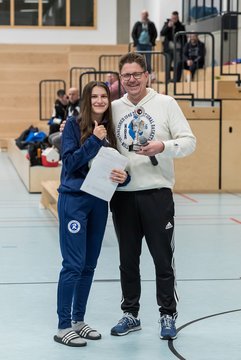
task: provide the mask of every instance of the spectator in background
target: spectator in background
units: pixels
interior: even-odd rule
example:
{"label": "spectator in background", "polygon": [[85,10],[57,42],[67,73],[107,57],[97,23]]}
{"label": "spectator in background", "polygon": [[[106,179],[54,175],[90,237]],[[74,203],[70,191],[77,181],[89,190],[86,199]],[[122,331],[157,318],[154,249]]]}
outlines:
{"label": "spectator in background", "polygon": [[[160,33],[161,36],[164,37],[163,46],[164,51],[167,55],[167,80],[170,81],[170,72],[172,67],[172,63],[174,58],[174,37],[177,32],[181,31],[185,31],[185,26],[180,22],[179,18],[179,14],[177,11],[173,11],[170,19],[167,19]],[[182,48],[183,46],[186,42],[186,36],[179,36],[177,39],[176,48],[177,54],[177,58],[179,61],[182,55]]]}
{"label": "spectator in background", "polygon": [[109,73],[108,75],[107,73],[106,83],[108,86],[110,90],[110,93],[111,101],[115,100],[123,96],[125,92],[123,87],[120,81],[119,82],[119,77],[117,73]]}
{"label": "spectator in background", "polygon": [[[67,109],[67,118],[73,116],[78,116],[80,113],[80,101],[79,92],[77,88],[73,87],[68,90],[68,97],[69,101]],[[60,154],[61,140],[61,135],[62,135],[60,131],[54,133],[49,136],[49,143],[55,147],[59,152]]]}
{"label": "spectator in background", "polygon": [[178,62],[177,66],[176,75],[176,82],[180,82],[182,74],[182,70],[185,69],[190,70],[191,74],[191,79],[193,79],[196,70],[202,68],[203,68],[205,59],[205,47],[204,43],[200,41],[197,34],[191,34],[189,38],[189,41],[185,44],[183,52],[183,58],[182,60]]}
{"label": "spectator in background", "polygon": [[68,90],[69,105],[68,108],[68,117],[71,116],[76,116],[80,114],[80,98],[79,91],[77,88],[73,87]]}
{"label": "spectator in background", "polygon": [[[151,21],[149,19],[149,14],[147,10],[143,10],[141,13],[141,21],[137,21],[134,25],[132,32],[132,36],[134,44],[137,50],[138,51],[142,52],[143,51],[152,51],[152,47],[154,47],[157,36],[157,32],[155,24]],[[147,71],[148,71],[150,75],[152,71],[151,66],[151,54],[146,54]]]}
{"label": "spectator in background", "polygon": [[68,98],[65,92],[65,90],[61,89],[60,88],[57,92],[57,99],[56,99],[52,115],[52,117],[49,122],[49,136],[53,133],[59,132],[60,125],[62,121],[66,120],[67,114],[68,102]]}

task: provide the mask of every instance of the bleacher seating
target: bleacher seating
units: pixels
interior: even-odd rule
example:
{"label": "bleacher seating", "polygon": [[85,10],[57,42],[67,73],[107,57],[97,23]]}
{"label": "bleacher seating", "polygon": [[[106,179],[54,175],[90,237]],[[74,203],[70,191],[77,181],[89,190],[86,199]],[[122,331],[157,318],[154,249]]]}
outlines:
{"label": "bleacher seating", "polygon": [[[3,90],[0,95],[0,147],[9,147],[9,156],[28,190],[32,192],[44,192],[42,204],[46,207],[50,207],[56,217],[57,194],[56,190],[60,172],[60,168],[30,167],[24,153],[17,149],[13,140],[25,129],[31,125],[37,126],[42,130],[47,131],[47,121],[39,121],[38,97],[39,83],[43,78],[55,78],[62,79],[69,85],[69,71],[72,66],[92,66],[98,69],[99,55],[104,54],[121,54],[127,51],[126,45],[114,46],[77,46],[58,45],[54,46],[40,45],[0,45],[0,83]],[[180,104],[198,139],[198,145],[196,153],[188,159],[181,159],[176,162],[176,191],[216,191],[220,191],[219,177],[220,173],[216,165],[219,161],[219,127],[221,114],[219,109],[202,106],[199,108],[190,106],[190,102],[181,101]],[[236,86],[234,76],[220,76],[220,68],[215,66],[214,73],[215,77],[214,92],[214,97],[226,101],[236,101],[241,99],[241,89]],[[198,75],[191,83],[177,83],[177,90],[189,92],[199,93],[199,97],[207,99],[210,95],[210,80],[211,68],[207,67],[198,71]],[[227,65],[227,73],[240,71],[240,65]],[[173,96],[173,83],[169,83],[168,88],[168,94]],[[159,70],[158,78],[165,79],[163,71]],[[225,183],[225,189],[232,185],[228,179]],[[165,85],[161,83],[160,92],[165,92]],[[154,80],[150,85],[157,88]],[[226,155],[222,153],[222,159],[227,159]],[[232,109],[232,104],[228,103],[229,108]],[[207,147],[202,150],[202,144]],[[193,169],[195,169],[195,175],[193,178]],[[207,172],[211,177],[205,175]],[[225,162],[222,167],[225,169]],[[204,86],[204,76],[206,81]],[[211,158],[210,153],[214,154]]]}
{"label": "bleacher seating", "polygon": [[58,219],[57,207],[58,195],[57,189],[59,185],[59,180],[55,180],[57,181],[44,181],[42,184],[42,191],[41,200],[40,202],[42,207],[50,210],[54,216]]}
{"label": "bleacher seating", "polygon": [[8,155],[14,166],[19,176],[30,193],[40,193],[42,189],[42,182],[49,180],[59,180],[60,177],[61,165],[57,167],[33,166],[30,166],[30,161],[26,158],[27,150],[21,150],[16,146],[14,138],[8,141]]}
{"label": "bleacher seating", "polygon": [[98,59],[100,54],[104,53],[125,53],[127,50],[127,45],[117,45],[119,46],[103,45],[90,46],[82,45],[8,45],[0,44],[0,84],[1,88],[0,97],[0,146],[6,146],[6,139],[16,138],[21,132],[32,124],[40,128],[46,127],[47,121],[39,121],[39,82],[44,79],[62,79],[69,85],[69,71],[71,67],[78,66],[92,66],[98,69]]}

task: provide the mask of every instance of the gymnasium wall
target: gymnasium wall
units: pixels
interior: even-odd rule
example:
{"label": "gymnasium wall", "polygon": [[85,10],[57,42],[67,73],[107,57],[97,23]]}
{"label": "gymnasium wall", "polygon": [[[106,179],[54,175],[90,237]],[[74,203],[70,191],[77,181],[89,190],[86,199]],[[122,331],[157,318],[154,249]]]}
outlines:
{"label": "gymnasium wall", "polygon": [[116,44],[116,10],[117,0],[97,0],[97,28],[94,30],[81,30],[63,29],[59,30],[53,29],[36,29],[33,27],[30,29],[12,29],[2,28],[1,31],[0,43],[5,44]]}
{"label": "gymnasium wall", "polygon": [[[121,27],[121,31],[129,31],[126,35],[127,43],[131,40],[130,33],[134,23],[140,18],[140,13],[143,9],[147,9],[150,14],[150,19],[155,22],[159,34],[162,26],[167,17],[170,17],[170,15],[173,10],[178,10],[181,14],[181,0],[174,0],[170,1],[162,0],[129,0],[129,8],[128,6],[123,9],[122,13],[117,13],[117,2],[121,2],[124,0],[97,0],[97,26],[95,30],[51,29],[39,29],[32,27],[31,29],[13,28],[1,28],[0,44],[65,44],[80,45],[91,44],[96,45],[100,44],[109,45],[113,45],[117,44],[117,26]],[[130,22],[127,26],[123,26],[126,21]],[[129,16],[126,16],[125,12],[129,12]]]}

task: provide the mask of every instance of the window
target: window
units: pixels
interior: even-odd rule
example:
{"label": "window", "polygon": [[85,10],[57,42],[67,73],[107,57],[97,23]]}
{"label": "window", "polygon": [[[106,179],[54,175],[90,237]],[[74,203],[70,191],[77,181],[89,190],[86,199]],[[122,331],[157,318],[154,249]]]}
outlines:
{"label": "window", "polygon": [[34,26],[38,25],[38,0],[15,0],[14,5],[14,24],[17,25],[21,25]]}
{"label": "window", "polygon": [[0,26],[7,26],[16,27],[20,26],[25,27],[33,26],[44,27],[61,27],[72,28],[76,27],[80,28],[83,27],[94,28],[95,26],[96,0],[0,0]]}
{"label": "window", "polygon": [[4,0],[0,1],[0,24],[3,25],[10,25],[10,0]]}
{"label": "window", "polygon": [[70,9],[70,26],[93,26],[94,24],[93,2],[93,0],[85,1],[87,0],[71,0]]}
{"label": "window", "polygon": [[45,26],[66,26],[66,0],[50,0],[42,3],[42,25]]}

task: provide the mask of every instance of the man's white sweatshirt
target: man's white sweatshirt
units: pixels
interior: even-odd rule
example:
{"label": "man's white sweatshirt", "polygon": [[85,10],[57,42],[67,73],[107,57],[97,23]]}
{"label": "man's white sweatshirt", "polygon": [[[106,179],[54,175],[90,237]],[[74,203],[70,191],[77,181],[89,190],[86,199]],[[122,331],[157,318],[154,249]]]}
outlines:
{"label": "man's white sweatshirt", "polygon": [[[159,188],[173,188],[175,181],[173,159],[183,157],[189,155],[195,150],[196,140],[186,119],[176,101],[171,97],[166,95],[158,94],[155,90],[148,88],[146,96],[136,105],[130,102],[126,93],[122,98],[112,102],[112,109],[118,145],[118,151],[129,159],[127,170],[131,176],[131,180],[127,186],[119,187],[117,191],[135,191]],[[162,153],[156,155],[158,162],[158,166],[153,166],[148,156],[140,155],[131,150],[133,145],[142,135],[149,141],[153,140],[162,141],[166,147]]]}

